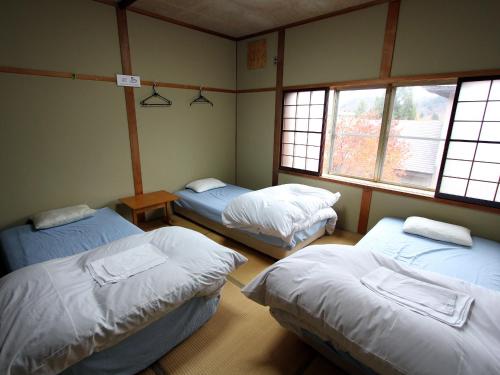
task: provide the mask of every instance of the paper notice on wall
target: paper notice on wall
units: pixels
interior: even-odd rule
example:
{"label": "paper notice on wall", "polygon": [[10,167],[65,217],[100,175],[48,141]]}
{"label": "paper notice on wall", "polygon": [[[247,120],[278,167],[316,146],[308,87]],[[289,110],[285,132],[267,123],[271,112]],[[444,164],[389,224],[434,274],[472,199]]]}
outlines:
{"label": "paper notice on wall", "polygon": [[124,75],[116,74],[117,80],[117,85],[119,86],[140,87],[141,87],[140,76]]}

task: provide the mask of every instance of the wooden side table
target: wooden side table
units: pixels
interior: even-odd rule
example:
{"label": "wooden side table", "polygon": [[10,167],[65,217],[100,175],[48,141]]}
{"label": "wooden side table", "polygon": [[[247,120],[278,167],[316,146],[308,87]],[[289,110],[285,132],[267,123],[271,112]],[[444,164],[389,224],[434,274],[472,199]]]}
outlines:
{"label": "wooden side table", "polygon": [[138,214],[144,213],[148,210],[162,208],[164,209],[164,221],[168,224],[170,224],[170,220],[168,211],[168,207],[170,203],[180,198],[175,195],[165,191],[156,191],[158,192],[147,193],[145,194],[121,198],[120,201],[131,209],[132,213],[132,218],[133,224],[138,225]]}

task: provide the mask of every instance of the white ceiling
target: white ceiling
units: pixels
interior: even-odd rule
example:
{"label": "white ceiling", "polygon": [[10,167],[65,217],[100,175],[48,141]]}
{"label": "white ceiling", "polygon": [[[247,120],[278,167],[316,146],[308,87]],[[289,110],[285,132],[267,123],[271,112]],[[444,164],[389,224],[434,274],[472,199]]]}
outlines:
{"label": "white ceiling", "polygon": [[133,3],[132,7],[155,13],[170,18],[236,38],[274,28],[310,18],[369,2],[372,0],[138,0]]}

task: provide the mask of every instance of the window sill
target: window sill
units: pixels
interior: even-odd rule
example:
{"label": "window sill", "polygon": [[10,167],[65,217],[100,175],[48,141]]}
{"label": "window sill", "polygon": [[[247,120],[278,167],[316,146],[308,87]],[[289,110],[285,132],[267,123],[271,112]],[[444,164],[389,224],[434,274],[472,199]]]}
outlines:
{"label": "window sill", "polygon": [[493,213],[500,214],[500,209],[458,201],[434,197],[434,192],[423,190],[380,183],[368,181],[345,177],[328,175],[316,176],[290,171],[280,169],[279,173],[292,175],[300,177],[313,179],[350,186],[373,191],[376,191],[388,194],[404,196],[412,198],[430,201],[436,203],[462,207],[474,210],[484,211]]}
{"label": "window sill", "polygon": [[364,187],[368,187],[378,191],[386,191],[390,192],[403,193],[425,197],[434,198],[434,191],[427,190],[395,185],[378,182],[347,177],[327,174],[323,174],[321,177],[335,182],[352,184],[353,185],[364,188]]}

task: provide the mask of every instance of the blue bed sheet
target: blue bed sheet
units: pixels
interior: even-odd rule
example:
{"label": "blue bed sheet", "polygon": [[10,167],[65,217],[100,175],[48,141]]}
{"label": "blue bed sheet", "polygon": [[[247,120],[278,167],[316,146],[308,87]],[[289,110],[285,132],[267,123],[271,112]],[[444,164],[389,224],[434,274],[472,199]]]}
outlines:
{"label": "blue bed sheet", "polygon": [[[231,200],[245,193],[251,192],[252,190],[228,184],[227,186],[210,190],[202,193],[197,193],[189,189],[185,189],[174,193],[182,198],[174,202],[174,207],[176,206],[191,210],[208,219],[217,223],[222,224],[222,213]],[[297,244],[307,239],[326,225],[326,220],[317,223],[305,230],[296,233],[290,244],[284,242],[282,239],[266,235],[251,233],[244,230],[245,234],[262,242],[278,247],[286,249],[291,249]]]}
{"label": "blue bed sheet", "polygon": [[31,224],[14,227],[0,232],[0,253],[5,272],[11,272],[22,267],[56,258],[68,256],[92,249],[118,239],[135,234],[144,232],[122,217],[110,208],[103,208],[98,210],[94,216],[69,224],[42,230],[35,230]]}
{"label": "blue bed sheet", "polygon": [[198,297],[192,299],[160,319],[116,345],[101,352],[96,352],[91,356],[63,371],[60,375],[110,375],[133,375],[146,368],[187,338],[209,320],[216,312],[219,304],[220,296],[210,297]]}
{"label": "blue bed sheet", "polygon": [[361,247],[378,252],[399,261],[415,267],[453,277],[491,289],[500,291],[500,243],[479,237],[473,236],[473,247],[468,247],[430,239],[424,237],[403,232],[404,219],[394,218],[383,218],[357,243],[356,247]]}

